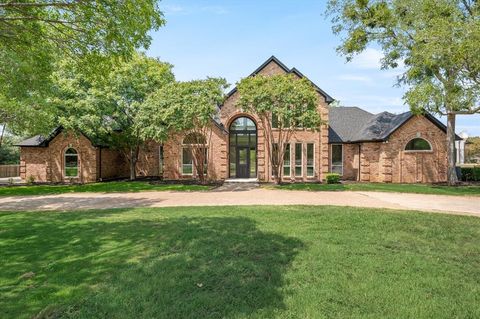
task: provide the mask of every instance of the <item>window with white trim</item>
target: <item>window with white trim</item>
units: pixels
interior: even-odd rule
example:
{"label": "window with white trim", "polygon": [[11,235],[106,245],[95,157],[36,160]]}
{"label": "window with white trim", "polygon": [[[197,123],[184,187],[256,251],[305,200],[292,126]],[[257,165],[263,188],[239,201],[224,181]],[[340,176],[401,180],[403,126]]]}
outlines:
{"label": "window with white trim", "polygon": [[333,173],[337,173],[341,175],[343,175],[343,145],[341,144],[332,144],[331,147],[331,172]]}
{"label": "window with white trim", "polygon": [[285,144],[284,158],[283,161],[283,176],[286,177],[290,177],[291,175],[291,153],[290,151],[291,147],[289,143]]}
{"label": "window with white trim", "polygon": [[182,150],[182,156],[181,160],[182,162],[181,169],[183,175],[194,175],[196,171],[194,164],[194,152],[203,150],[204,154],[203,155],[204,162],[203,166],[204,174],[206,174],[208,169],[208,152],[205,137],[200,134],[196,133],[191,133],[186,136],[183,141]]}
{"label": "window with white trim", "polygon": [[64,156],[64,176],[67,177],[78,177],[78,155],[77,151],[73,148],[69,148],[65,151]]}
{"label": "window with white trim", "polygon": [[302,143],[295,143],[295,177],[302,177],[303,175],[303,160]]}
{"label": "window with white trim", "polygon": [[307,172],[307,177],[314,177],[315,175],[315,167],[314,162],[315,164],[314,148],[314,144],[312,143],[307,143],[307,168],[306,166]]}
{"label": "window with white trim", "polygon": [[432,149],[430,143],[426,140],[422,138],[415,138],[411,140],[406,144],[405,151],[431,151]]}

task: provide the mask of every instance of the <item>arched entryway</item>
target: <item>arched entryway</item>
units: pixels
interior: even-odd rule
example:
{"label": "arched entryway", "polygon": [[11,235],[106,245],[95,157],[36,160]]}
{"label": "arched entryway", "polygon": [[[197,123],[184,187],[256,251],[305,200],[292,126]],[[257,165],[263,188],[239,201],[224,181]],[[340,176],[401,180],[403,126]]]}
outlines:
{"label": "arched entryway", "polygon": [[229,130],[229,166],[230,178],[253,178],[257,177],[257,127],[252,119],[243,116],[235,119],[231,124]]}

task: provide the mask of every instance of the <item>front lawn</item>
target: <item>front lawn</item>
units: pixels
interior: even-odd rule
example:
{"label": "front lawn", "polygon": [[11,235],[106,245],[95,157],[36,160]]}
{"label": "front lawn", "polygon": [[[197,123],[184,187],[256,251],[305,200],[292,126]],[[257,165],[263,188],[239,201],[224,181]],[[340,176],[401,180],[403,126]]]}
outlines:
{"label": "front lawn", "polygon": [[86,184],[60,185],[42,185],[20,186],[0,186],[0,196],[11,196],[34,195],[45,195],[80,192],[101,192],[105,193],[114,192],[130,192],[153,191],[194,191],[207,190],[211,188],[210,186],[181,184],[167,184],[155,182],[143,181],[119,181],[115,182],[106,182]]}
{"label": "front lawn", "polygon": [[297,206],[243,206],[239,207],[187,207],[109,210],[60,213],[50,212],[0,213],[0,318],[62,317],[67,318],[480,318],[480,218],[473,217],[353,208]]}
{"label": "front lawn", "polygon": [[304,183],[294,183],[290,184],[284,184],[276,186],[269,186],[277,189],[294,190],[319,191],[373,191],[388,192],[411,193],[427,194],[446,195],[469,196],[480,196],[480,185],[472,186],[450,186],[442,185],[420,184],[398,184],[376,183],[356,183],[334,184]]}

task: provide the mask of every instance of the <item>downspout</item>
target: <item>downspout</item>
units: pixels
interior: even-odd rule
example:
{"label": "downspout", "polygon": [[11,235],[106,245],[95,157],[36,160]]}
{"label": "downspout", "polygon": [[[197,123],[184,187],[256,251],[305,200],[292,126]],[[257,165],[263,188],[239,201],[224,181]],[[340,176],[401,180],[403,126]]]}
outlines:
{"label": "downspout", "polygon": [[100,145],[99,150],[99,181],[102,181],[102,148]]}
{"label": "downspout", "polygon": [[361,144],[358,144],[358,176],[357,181],[360,182],[361,180]]}

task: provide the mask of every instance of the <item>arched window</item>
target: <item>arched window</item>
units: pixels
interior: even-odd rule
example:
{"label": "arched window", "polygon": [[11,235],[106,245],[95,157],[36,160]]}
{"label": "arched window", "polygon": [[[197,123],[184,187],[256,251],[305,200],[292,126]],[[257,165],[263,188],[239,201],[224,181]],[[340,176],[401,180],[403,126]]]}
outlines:
{"label": "arched window", "polygon": [[78,175],[78,154],[76,150],[72,148],[68,148],[65,152],[64,157],[64,164],[65,162],[64,169],[64,173],[65,177],[77,177]]}
{"label": "arched window", "polygon": [[[206,137],[199,133],[191,133],[186,135],[183,141],[182,150],[182,175],[194,175],[194,171],[198,176],[198,173],[194,166],[194,155],[198,161],[203,161],[203,170],[206,175],[207,171],[208,162],[207,145]],[[202,167],[199,164],[198,167]]]}
{"label": "arched window", "polygon": [[406,144],[405,151],[431,151],[432,149],[430,144],[427,140],[420,138],[415,138],[411,140]]}
{"label": "arched window", "polygon": [[229,163],[230,177],[235,178],[255,178],[257,175],[257,128],[253,120],[247,117],[237,117],[232,123],[229,128]]}

